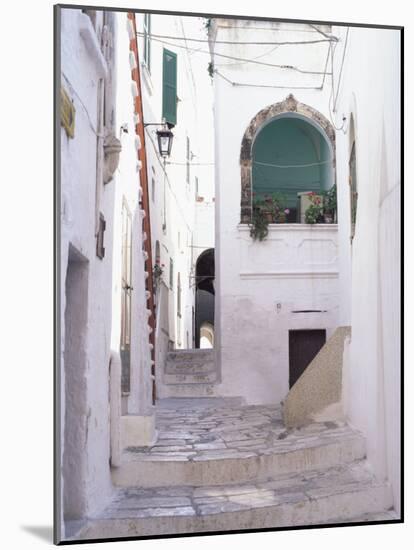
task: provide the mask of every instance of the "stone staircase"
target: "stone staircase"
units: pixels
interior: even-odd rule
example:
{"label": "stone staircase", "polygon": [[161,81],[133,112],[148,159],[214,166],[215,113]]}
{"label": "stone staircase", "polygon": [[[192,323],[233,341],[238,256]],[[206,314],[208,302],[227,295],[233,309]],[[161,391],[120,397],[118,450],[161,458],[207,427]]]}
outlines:
{"label": "stone staircase", "polygon": [[218,395],[216,389],[219,382],[219,378],[215,363],[214,350],[210,349],[206,350],[202,349],[192,349],[190,350],[176,350],[168,353],[166,363],[162,387],[158,389],[158,393],[161,398],[187,397],[210,397]]}
{"label": "stone staircase", "polygon": [[398,519],[392,510],[392,495],[389,485],[376,479],[365,459],[365,441],[361,434],[342,422],[313,423],[301,428],[285,429],[280,406],[244,406],[238,398],[205,398],[201,399],[164,399],[157,404],[158,441],[152,448],[130,447],[124,451],[120,468],[113,468],[114,496],[106,509],[89,520],[77,537],[83,539],[238,530],[332,523],[354,523],[372,521],[394,521]]}

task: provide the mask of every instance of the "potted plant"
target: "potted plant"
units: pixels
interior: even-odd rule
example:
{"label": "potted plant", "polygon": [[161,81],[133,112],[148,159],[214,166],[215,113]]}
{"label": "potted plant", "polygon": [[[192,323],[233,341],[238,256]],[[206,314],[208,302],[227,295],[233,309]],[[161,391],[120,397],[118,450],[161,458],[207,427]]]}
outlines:
{"label": "potted plant", "polygon": [[336,220],[337,204],[337,189],[335,183],[328,191],[324,193],[323,201],[324,205],[324,219],[325,223],[332,223]]}
{"label": "potted plant", "polygon": [[255,240],[262,241],[267,236],[268,232],[268,226],[273,220],[273,214],[271,206],[268,199],[260,198],[256,197],[254,193],[252,209],[252,218],[250,226],[250,236]]}
{"label": "potted plant", "polygon": [[286,223],[287,217],[291,210],[285,207],[285,200],[284,196],[279,193],[274,193],[271,197],[273,208],[273,221],[276,223]]}
{"label": "potted plant", "polygon": [[308,193],[309,199],[311,203],[309,207],[306,209],[305,216],[305,222],[308,224],[313,224],[320,223],[324,221],[323,216],[323,197],[313,192]]}
{"label": "potted plant", "polygon": [[286,216],[290,213],[289,209],[284,207],[284,197],[278,193],[275,193],[271,195],[265,195],[262,197],[258,197],[253,193],[252,218],[250,226],[250,234],[253,239],[262,241],[268,235],[268,225],[271,223],[286,223]]}
{"label": "potted plant", "polygon": [[164,269],[165,264],[161,264],[155,263],[153,267],[153,276],[155,283],[155,285],[157,285],[162,276],[163,272],[163,267]]}

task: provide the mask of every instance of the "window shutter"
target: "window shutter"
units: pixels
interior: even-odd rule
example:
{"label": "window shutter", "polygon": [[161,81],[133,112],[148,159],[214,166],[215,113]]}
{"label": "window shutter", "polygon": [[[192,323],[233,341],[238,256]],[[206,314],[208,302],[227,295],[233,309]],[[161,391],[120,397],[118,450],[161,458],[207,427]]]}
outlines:
{"label": "window shutter", "polygon": [[162,115],[169,124],[176,125],[177,121],[177,55],[169,50],[165,49],[163,51],[163,94]]}

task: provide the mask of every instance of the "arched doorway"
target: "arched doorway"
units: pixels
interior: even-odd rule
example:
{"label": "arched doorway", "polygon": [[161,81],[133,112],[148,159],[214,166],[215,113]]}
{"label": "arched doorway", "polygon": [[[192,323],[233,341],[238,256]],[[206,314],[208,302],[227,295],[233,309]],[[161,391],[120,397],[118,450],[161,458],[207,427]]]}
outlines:
{"label": "arched doorway", "polygon": [[[209,325],[210,331],[214,335],[214,296],[215,292],[214,285],[215,270],[214,253],[214,249],[208,249],[201,253],[196,262],[196,286],[195,309],[195,347],[200,349],[201,327]],[[212,342],[215,341],[213,337]]]}
{"label": "arched doorway", "polygon": [[284,101],[267,107],[261,111],[253,118],[244,135],[241,146],[240,164],[241,168],[241,223],[250,223],[252,216],[253,192],[260,196],[276,194],[282,194],[289,212],[287,221],[294,222],[299,221],[298,210],[298,194],[313,191],[317,193],[331,188],[335,182],[335,132],[329,121],[320,113],[311,107],[299,102],[290,94]]}
{"label": "arched doorway", "polygon": [[214,326],[208,322],[204,322],[200,328],[200,349],[209,349],[214,348]]}

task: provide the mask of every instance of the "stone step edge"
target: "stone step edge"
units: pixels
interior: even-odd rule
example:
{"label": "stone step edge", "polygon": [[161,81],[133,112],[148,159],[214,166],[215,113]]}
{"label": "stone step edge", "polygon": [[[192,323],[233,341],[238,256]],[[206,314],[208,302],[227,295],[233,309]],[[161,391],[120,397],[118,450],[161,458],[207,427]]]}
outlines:
{"label": "stone step edge", "polygon": [[302,448],[261,453],[247,451],[240,456],[216,457],[195,460],[182,458],[174,460],[167,460],[147,459],[125,460],[126,452],[121,459],[121,466],[112,470],[112,480],[115,486],[126,487],[160,487],[168,485],[173,486],[183,485],[183,479],[190,485],[199,486],[247,483],[256,480],[261,480],[279,475],[285,475],[322,468],[330,468],[336,465],[341,465],[364,459],[366,455],[365,438],[359,434],[354,434],[340,439]]}
{"label": "stone step edge", "polygon": [[[127,517],[111,518],[99,517],[89,519],[87,526],[76,536],[81,539],[106,538],[116,536],[140,535],[149,536],[161,534],[179,534],[214,531],[226,532],[247,529],[273,528],[348,523],[374,521],[393,522],[398,521],[392,509],[392,497],[390,485],[373,480],[371,484],[364,483],[359,487],[353,487],[348,490],[343,491],[344,486],[340,486],[337,492],[333,492],[313,498],[304,493],[304,498],[283,502],[264,505],[257,504],[245,509],[239,509],[207,512],[203,514],[194,513],[160,514],[158,510],[153,516],[141,517]],[[342,509],[342,514],[338,517],[338,508]],[[122,534],[117,533],[125,530]]]}
{"label": "stone step edge", "polygon": [[[217,369],[215,367],[211,369],[207,370],[198,370],[194,372],[194,371],[189,372],[189,370],[195,368],[194,366],[179,366],[181,367],[175,366],[173,367],[166,365],[164,372],[171,375],[178,374],[198,374],[217,373]],[[174,372],[170,371],[174,370]],[[177,372],[177,370],[179,371],[181,372]],[[199,368],[198,365],[197,368]]]}
{"label": "stone step edge", "polygon": [[220,382],[218,380],[210,381],[212,380],[206,381],[200,381],[196,382],[192,381],[189,382],[185,381],[180,381],[176,382],[166,381],[164,378],[163,383],[163,384],[167,386],[196,386],[203,385],[201,386],[212,385],[216,385]]}

